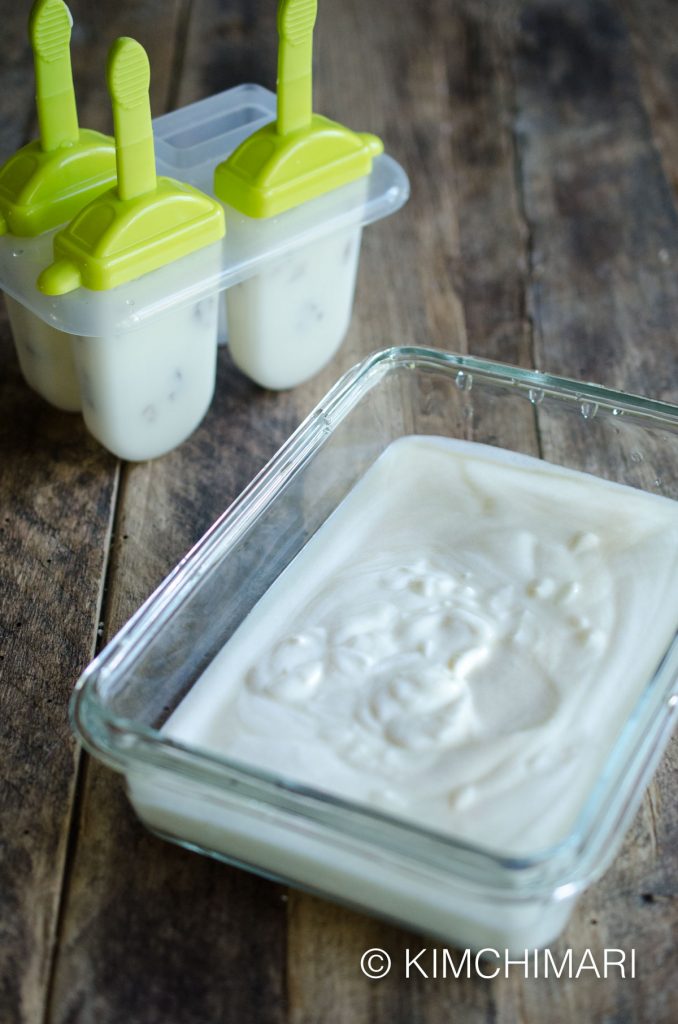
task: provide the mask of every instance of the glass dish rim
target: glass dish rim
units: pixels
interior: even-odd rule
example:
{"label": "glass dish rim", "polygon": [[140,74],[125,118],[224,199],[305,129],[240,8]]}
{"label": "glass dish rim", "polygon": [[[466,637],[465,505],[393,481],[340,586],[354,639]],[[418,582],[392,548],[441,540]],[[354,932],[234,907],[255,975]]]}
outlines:
{"label": "glass dish rim", "polygon": [[[449,874],[466,867],[468,880],[503,891],[504,887],[545,891],[563,898],[579,890],[604,869],[604,851],[621,832],[629,815],[628,804],[642,787],[664,751],[678,707],[678,637],[674,639],[635,704],[569,834],[559,842],[528,854],[504,855],[280,776],[164,737],[160,731],[110,713],[96,686],[132,668],[169,618],[228,553],[261,513],[372,386],[395,369],[433,369],[451,373],[478,374],[484,379],[573,400],[591,399],[598,406],[678,426],[678,406],[539,371],[428,347],[393,346],[373,353],[348,370],[319,402],[291,436],[91,662],[77,681],[70,703],[70,723],[77,737],[93,755],[124,774],[139,766],[172,772],[214,790],[220,778],[232,791],[280,809],[287,800],[287,811],[344,832],[350,822],[353,837]],[[613,782],[622,786],[622,798],[605,805],[604,796],[613,797]],[[490,871],[503,881],[503,886],[489,878]]]}

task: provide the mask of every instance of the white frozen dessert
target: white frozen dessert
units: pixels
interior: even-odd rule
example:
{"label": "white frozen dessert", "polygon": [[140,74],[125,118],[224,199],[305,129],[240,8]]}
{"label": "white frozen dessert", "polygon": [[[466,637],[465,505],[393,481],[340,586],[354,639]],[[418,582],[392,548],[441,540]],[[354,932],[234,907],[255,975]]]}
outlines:
{"label": "white frozen dessert", "polygon": [[215,295],[155,317],[147,325],[117,336],[72,337],[75,359],[82,397],[82,413],[88,429],[108,449],[121,458],[136,461],[158,457],[180,444],[198,425],[208,409],[214,391],[216,368],[218,303]]}
{"label": "white frozen dessert", "polygon": [[673,501],[498,449],[440,438],[410,437],[391,445],[266,593],[163,726],[167,736],[300,783],[506,854],[534,853],[562,840],[573,826],[624,723],[674,637],[678,620],[678,505]]}
{"label": "white frozen dessert", "polygon": [[228,337],[231,354],[236,365],[251,378],[264,387],[282,389],[293,387],[312,377],[331,359],[341,344],[350,323],[360,247],[361,229],[353,227],[302,247],[260,273],[230,288],[226,293]]}
{"label": "white frozen dessert", "polygon": [[[373,159],[384,151],[382,141],[369,133],[357,133],[312,111],[313,31],[316,18],[315,0],[279,0],[276,20],[279,38],[276,119],[255,130],[214,171],[214,194],[230,207],[252,220],[250,251],[255,258],[264,253],[288,219],[317,227],[325,221],[326,201],[343,186],[367,194]],[[230,289],[226,296],[229,344],[235,364],[256,382],[272,389],[292,388],[310,378],[330,360],[342,342],[350,320],[362,228],[344,223],[337,231],[318,241],[309,241],[267,269]],[[257,235],[261,245],[258,254],[254,242]]]}
{"label": "white frozen dessert", "polygon": [[[580,890],[608,863],[624,829],[608,831],[604,850],[582,829],[584,847],[557,844],[579,816],[622,728],[675,636],[678,613],[678,506],[675,502],[507,451],[441,438],[411,437],[392,443],[267,591],[161,728],[165,739],[229,760],[230,771],[206,761],[196,775],[173,749],[170,769],[146,760],[126,769],[130,798],[143,822],[162,835],[424,930],[461,947],[520,950],[549,944],[564,927]],[[426,838],[389,831],[378,815],[359,821],[337,799],[494,850],[494,858],[457,847],[429,850]],[[258,784],[252,767],[287,783],[287,788]]]}
{"label": "white frozen dessert", "polygon": [[[215,383],[218,307],[214,291],[191,303],[182,294],[188,259],[197,254],[205,273],[211,277],[219,270],[225,225],[222,206],[189,184],[156,174],[149,95],[150,69],[146,52],[136,41],[124,36],[112,43],[106,72],[113,110],[117,183],[87,204],[53,239],[53,261],[38,275],[38,287],[46,296],[65,296],[80,289],[80,303],[90,309],[90,330],[71,337],[85,422],[92,434],[113,453],[130,461],[159,457],[183,441],[200,422],[210,402]],[[145,300],[155,295],[155,307],[125,331],[117,331],[109,313],[130,283]],[[128,292],[125,302],[131,308],[135,301]]]}
{"label": "white frozen dessert", "polygon": [[[28,143],[0,164],[0,281],[7,288],[6,303],[20,367],[28,384],[50,403],[67,412],[80,410],[80,397],[69,337],[35,314],[33,306],[37,268],[33,259],[51,230],[64,223],[115,180],[115,152],[111,138],[79,126],[71,71],[70,42],[73,20],[64,0],[33,0],[28,26],[35,67],[35,94],[40,137]],[[11,273],[4,273],[7,255]]]}
{"label": "white frozen dessert", "polygon": [[[142,460],[160,456],[182,442],[203,419],[215,389],[218,304],[216,293],[167,311],[155,312],[135,327],[127,323],[121,331],[110,328],[123,298],[116,301],[116,293],[89,291],[83,301],[90,309],[89,328],[100,326],[101,334],[90,336],[58,330],[9,296],[5,296],[20,366],[27,383],[51,404],[65,411],[81,411],[91,433],[108,449],[123,459]],[[180,291],[183,279],[182,260],[162,269],[150,282],[157,291],[159,275],[169,293]],[[205,274],[213,274],[219,264],[220,254],[216,247],[207,247],[200,256]],[[134,296],[150,277],[142,276]],[[136,300],[128,299],[131,311]]]}
{"label": "white frozen dessert", "polygon": [[80,390],[72,351],[71,336],[49,325],[6,293],[5,300],[16,351],[21,370],[26,381],[36,392],[59,409],[66,411],[78,411],[81,407]]}

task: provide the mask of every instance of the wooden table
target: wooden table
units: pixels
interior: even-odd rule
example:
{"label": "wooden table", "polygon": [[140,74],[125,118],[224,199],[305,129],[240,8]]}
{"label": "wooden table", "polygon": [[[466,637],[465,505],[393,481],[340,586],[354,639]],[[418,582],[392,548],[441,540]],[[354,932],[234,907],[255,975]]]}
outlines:
{"label": "wooden table", "polygon": [[[403,212],[366,231],[354,317],[345,344],[330,366],[309,384],[285,394],[265,393],[244,379],[220,350],[217,394],[201,429],[169,456],[143,465],[121,464],[90,438],[78,416],[55,412],[23,384],[5,318],[0,325],[0,581],[0,732],[0,1021],[60,1024],[277,1024],[544,1022],[667,1022],[678,1019],[675,960],[678,817],[672,795],[678,746],[666,755],[613,869],[583,897],[570,927],[555,949],[637,948],[637,979],[523,980],[519,970],[493,981],[404,979],[400,969],[378,983],[362,976],[358,960],[367,947],[384,947],[400,962],[405,948],[433,945],[420,937],[175,848],[152,837],[134,820],[118,777],[81,754],[68,728],[67,705],[73,683],[86,664],[257,471],[335,379],[361,356],[390,342],[432,344],[678,401],[678,6],[670,0],[412,0],[408,3],[324,0],[317,30],[317,110],[379,134],[412,176],[412,198]],[[82,124],[110,131],[104,72],[106,50],[117,34],[133,35],[148,49],[153,70],[152,105],[157,114],[246,80],[275,85],[275,0],[130,0],[97,5],[74,0],[73,59]],[[6,155],[36,133],[32,75],[23,9],[1,0],[0,153]]]}

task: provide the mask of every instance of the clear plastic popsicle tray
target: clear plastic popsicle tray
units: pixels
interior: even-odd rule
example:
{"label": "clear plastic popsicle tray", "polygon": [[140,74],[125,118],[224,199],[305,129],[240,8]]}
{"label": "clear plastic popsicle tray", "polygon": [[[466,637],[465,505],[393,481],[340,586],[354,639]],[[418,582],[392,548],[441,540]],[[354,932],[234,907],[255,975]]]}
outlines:
{"label": "clear plastic popsicle tray", "polygon": [[[393,213],[405,203],[409,194],[409,179],[399,164],[385,153],[375,157],[370,174],[268,220],[253,220],[226,205],[227,234],[221,241],[109,291],[93,291],[83,288],[55,298],[43,295],[35,285],[39,274],[52,260],[53,230],[35,238],[0,237],[0,288],[48,324],[68,333],[88,337],[123,334],[141,327],[156,315],[188,305],[245,280],[299,247],[348,228],[365,225]],[[212,195],[214,166],[227,157],[246,137],[276,117],[276,94],[258,85],[241,85],[154,119],[157,174],[185,181]],[[215,261],[215,250],[220,249],[220,261]]]}

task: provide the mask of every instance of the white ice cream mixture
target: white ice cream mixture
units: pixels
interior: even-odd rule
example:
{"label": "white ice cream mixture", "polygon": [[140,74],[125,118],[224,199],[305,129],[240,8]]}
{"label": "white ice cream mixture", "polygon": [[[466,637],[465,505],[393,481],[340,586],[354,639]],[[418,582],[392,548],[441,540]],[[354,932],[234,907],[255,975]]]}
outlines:
{"label": "white ice cream mixture", "polygon": [[678,503],[499,449],[440,438],[410,437],[392,444],[267,592],[163,727],[168,735],[419,824],[505,852],[533,852],[566,837],[581,810],[619,732],[675,634],[678,618]]}
{"label": "white ice cream mixture", "polygon": [[80,411],[81,399],[71,340],[72,336],[53,327],[43,321],[15,299],[5,294],[5,300],[19,363],[25,379],[34,390],[56,407],[65,411]]}
{"label": "white ice cream mixture", "polygon": [[88,429],[104,446],[121,458],[136,460],[155,458],[180,444],[198,425],[208,409],[214,390],[216,370],[218,306],[216,296],[209,296],[199,302],[175,309],[153,318],[148,324],[126,334],[95,337],[73,336],[74,355],[82,399],[82,412]]}
{"label": "white ice cream mixture", "polygon": [[354,227],[301,247],[260,273],[230,288],[226,293],[229,346],[233,360],[241,370],[262,386],[274,389],[284,389],[296,386],[314,375],[332,358],[343,340],[350,322],[360,248],[361,229]]}

